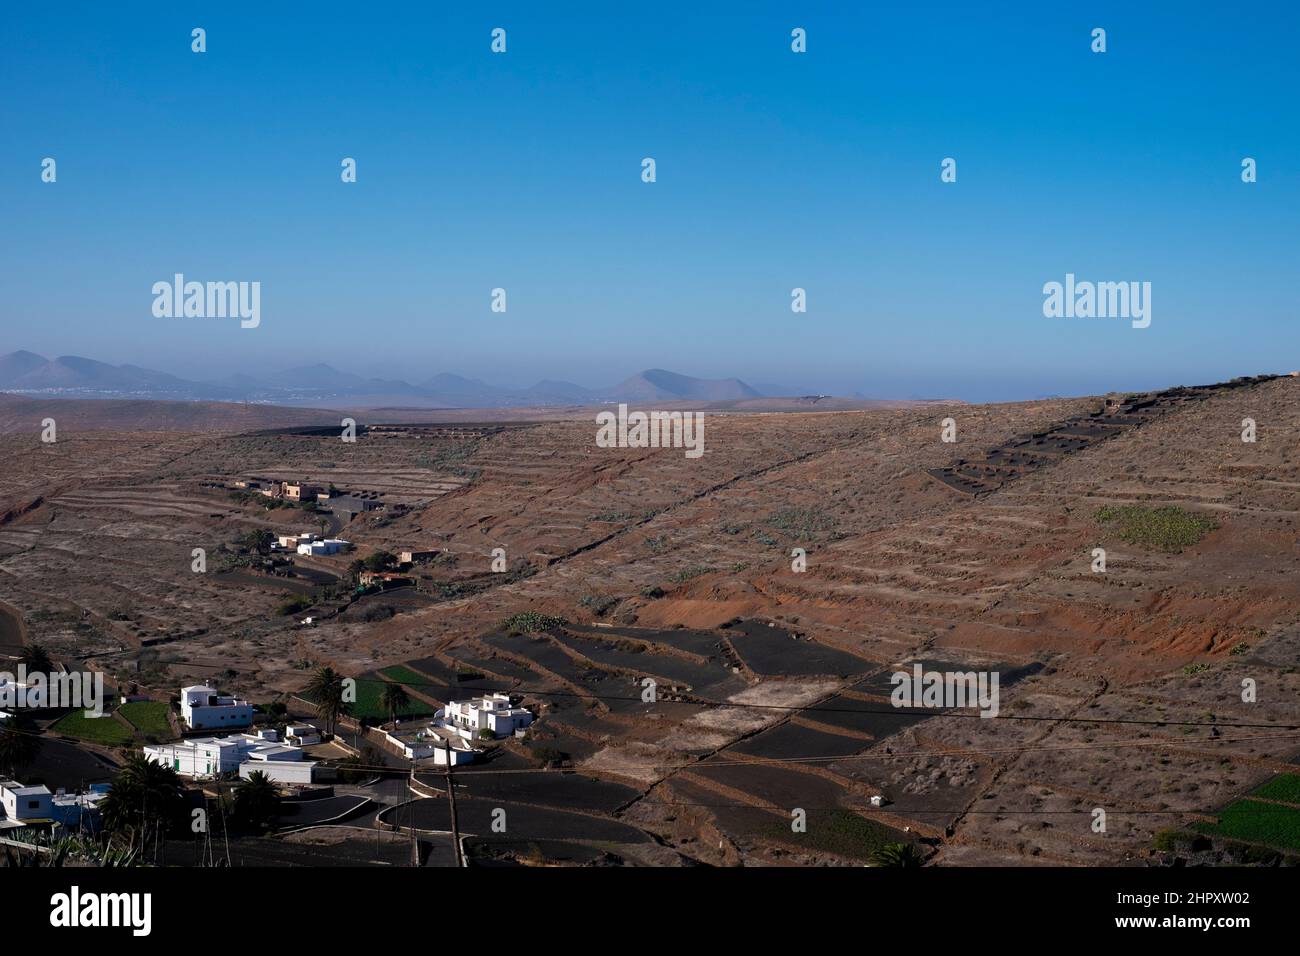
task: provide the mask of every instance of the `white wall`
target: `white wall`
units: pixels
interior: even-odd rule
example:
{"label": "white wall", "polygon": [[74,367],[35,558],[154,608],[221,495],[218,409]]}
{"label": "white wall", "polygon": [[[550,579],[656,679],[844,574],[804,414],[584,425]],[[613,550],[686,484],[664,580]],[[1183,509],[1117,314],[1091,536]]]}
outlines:
{"label": "white wall", "polygon": [[197,706],[188,708],[187,723],[191,729],[234,729],[251,725],[254,712],[251,703],[242,705],[222,706],[215,707]]}
{"label": "white wall", "polygon": [[285,784],[312,784],[315,761],[272,761],[250,760],[239,765],[239,776],[245,780],[254,772],[260,771],[273,781]]}
{"label": "white wall", "polygon": [[[11,820],[38,819],[50,818],[52,816],[51,795],[48,791],[41,793],[20,795],[9,789],[0,790],[0,800],[3,804],[5,816]],[[28,804],[35,803],[34,807]]]}

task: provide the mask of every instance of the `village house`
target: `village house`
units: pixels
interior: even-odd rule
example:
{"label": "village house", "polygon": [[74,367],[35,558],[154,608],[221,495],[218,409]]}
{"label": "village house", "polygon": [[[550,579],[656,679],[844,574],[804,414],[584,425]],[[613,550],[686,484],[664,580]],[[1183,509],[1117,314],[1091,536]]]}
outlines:
{"label": "village house", "polygon": [[142,753],[150,761],[170,767],[182,776],[198,779],[209,779],[234,773],[245,779],[257,770],[278,783],[300,785],[312,783],[315,773],[316,761],[304,761],[302,749],[280,741],[278,733],[270,729],[264,729],[255,734],[242,734],[223,737],[197,738],[173,743],[145,746]]}
{"label": "village house", "polygon": [[350,520],[358,515],[374,510],[380,509],[383,505],[372,492],[363,494],[335,494],[331,496],[318,497],[318,502],[327,506],[333,514]]}
{"label": "village house", "polygon": [[222,696],[215,688],[204,685],[195,685],[181,689],[180,709],[185,725],[192,730],[213,729],[233,729],[251,725],[253,721],[253,707],[249,701],[230,696]]}
{"label": "village house", "polygon": [[45,785],[26,786],[14,780],[0,780],[0,828],[13,828],[34,825],[47,825],[53,823],[52,793]]}
{"label": "village house", "polygon": [[490,735],[494,738],[506,737],[530,725],[534,715],[526,708],[514,706],[508,694],[495,693],[464,701],[452,701],[435,716],[441,718],[441,726],[453,729],[463,737],[476,738]]}
{"label": "village house", "polygon": [[297,502],[315,500],[322,490],[319,486],[301,482],[283,482],[282,487],[282,496],[289,500]]}
{"label": "village house", "polygon": [[313,536],[313,540],[307,541],[300,541],[296,548],[296,553],[307,556],[324,556],[336,554],[349,549],[352,545],[348,541],[341,539],[317,539]]}
{"label": "village house", "polygon": [[61,788],[53,793],[44,785],[26,786],[16,781],[0,779],[0,830],[31,826],[41,827],[60,826],[70,830],[97,832],[101,821],[100,804],[107,798],[110,784],[94,784],[86,792],[69,794]]}
{"label": "village house", "polygon": [[303,724],[299,725],[286,725],[284,738],[285,742],[296,747],[305,747],[320,744],[323,738],[319,730],[310,724]]}

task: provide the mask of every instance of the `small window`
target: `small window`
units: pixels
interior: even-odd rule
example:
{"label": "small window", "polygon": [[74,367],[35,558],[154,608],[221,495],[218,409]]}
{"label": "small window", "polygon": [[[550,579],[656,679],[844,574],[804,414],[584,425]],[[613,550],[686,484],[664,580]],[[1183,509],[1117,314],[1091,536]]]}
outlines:
{"label": "small window", "polygon": [[39,809],[40,803],[38,800],[28,800],[28,809]]}

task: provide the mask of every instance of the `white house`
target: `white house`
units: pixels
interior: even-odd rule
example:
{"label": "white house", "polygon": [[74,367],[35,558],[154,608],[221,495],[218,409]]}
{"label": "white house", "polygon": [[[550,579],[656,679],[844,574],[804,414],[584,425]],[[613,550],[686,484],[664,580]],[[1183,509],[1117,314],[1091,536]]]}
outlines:
{"label": "white house", "polygon": [[319,729],[309,724],[289,725],[285,727],[285,742],[298,747],[310,746],[322,743],[322,737]]}
{"label": "white house", "polygon": [[253,707],[248,701],[229,696],[222,696],[215,688],[204,685],[195,685],[181,689],[181,712],[186,725],[192,729],[234,729],[251,725],[253,720]]}
{"label": "white house", "polygon": [[39,823],[53,822],[52,794],[45,785],[26,786],[16,781],[0,779],[0,827],[9,828]]}
{"label": "white house", "polygon": [[483,731],[490,731],[494,739],[512,735],[516,729],[526,728],[533,722],[533,714],[525,708],[512,706],[509,695],[502,693],[494,693],[465,701],[451,701],[437,716],[441,717],[441,725],[456,730],[462,737],[477,738],[483,735]]}
{"label": "white house", "polygon": [[170,767],[182,776],[203,779],[233,773],[245,778],[258,769],[276,782],[292,784],[306,784],[312,782],[316,762],[303,760],[302,749],[281,742],[275,730],[263,730],[255,734],[242,734],[225,737],[198,738],[167,744],[144,746],[143,751],[146,759]]}
{"label": "white house", "polygon": [[331,538],[299,543],[296,549],[296,553],[309,556],[333,555],[349,548],[351,543],[342,539],[335,539]]}

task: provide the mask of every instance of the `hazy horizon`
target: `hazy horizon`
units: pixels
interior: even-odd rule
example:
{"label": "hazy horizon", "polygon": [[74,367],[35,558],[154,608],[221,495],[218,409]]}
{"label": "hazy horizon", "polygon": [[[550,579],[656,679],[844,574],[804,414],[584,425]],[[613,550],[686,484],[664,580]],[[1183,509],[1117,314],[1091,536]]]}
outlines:
{"label": "hazy horizon", "polygon": [[[995,403],[1096,395],[1112,392],[1140,392],[1182,385],[1200,385],[1258,374],[1283,373],[1288,370],[1278,368],[1244,371],[1213,380],[1160,380],[1150,375],[1137,384],[1111,384],[1093,389],[1065,390],[1035,394],[991,394],[975,397],[954,393],[901,393],[872,392],[865,389],[838,390],[790,381],[772,381],[741,374],[718,373],[693,375],[676,368],[651,367],[606,371],[604,378],[584,380],[546,373],[531,379],[510,379],[499,376],[467,374],[455,368],[416,369],[412,375],[399,375],[390,367],[371,373],[364,372],[365,362],[354,364],[347,360],[327,356],[311,360],[297,358],[269,362],[263,366],[226,368],[206,363],[189,372],[180,367],[156,365],[136,360],[107,363],[116,366],[133,366],[168,374],[199,384],[218,384],[231,375],[244,375],[270,383],[283,373],[299,368],[326,365],[345,375],[402,382],[419,387],[438,374],[452,374],[500,390],[525,390],[543,381],[562,382],[595,391],[612,387],[648,371],[666,371],[708,381],[737,380],[771,397],[792,397],[817,394],[868,400],[929,400],[952,399],[973,403]],[[76,352],[42,353],[30,348],[17,348],[13,352],[30,352],[52,361],[64,356],[104,361],[103,357]],[[15,391],[0,384],[0,391]],[[771,387],[784,385],[784,389],[775,390]]]}
{"label": "hazy horizon", "polygon": [[[550,378],[598,387],[645,368],[881,398],[952,397],[976,402],[1155,388],[1293,368],[1300,343],[1292,276],[1298,253],[1300,131],[1286,121],[1298,75],[1285,6],[1253,19],[1197,8],[1176,16],[1101,3],[1085,14],[1041,9],[1007,18],[957,7],[812,14],[764,7],[741,19],[670,5],[649,16],[594,10],[403,11],[403,30],[337,17],[238,5],[210,11],[85,9],[74,31],[56,10],[30,8],[0,39],[11,94],[0,106],[8,147],[0,157],[0,202],[7,210],[3,322],[10,348],[147,366],[195,380],[324,361],[359,375],[419,381],[441,371],[515,386]],[[151,286],[180,272],[193,280],[261,282],[261,325],[153,316]],[[1042,287],[1069,274],[1091,281],[1151,282],[1153,322],[1143,330],[1117,320],[1045,318]],[[1108,51],[1090,52],[1089,30],[1107,28]],[[508,29],[507,53],[490,52],[490,30]],[[791,27],[807,29],[808,52],[791,52]],[[1258,183],[1241,182],[1242,157],[1258,161]],[[190,30],[207,29],[207,52],[191,53]],[[489,310],[492,289],[508,290],[508,312]],[[791,313],[791,289],[806,289],[807,313]],[[41,182],[42,158],[57,159],[57,182]],[[957,159],[957,182],[940,182],[944,158]],[[641,182],[642,158],[656,159],[657,181]],[[357,182],[341,182],[342,159],[356,159]]]}

